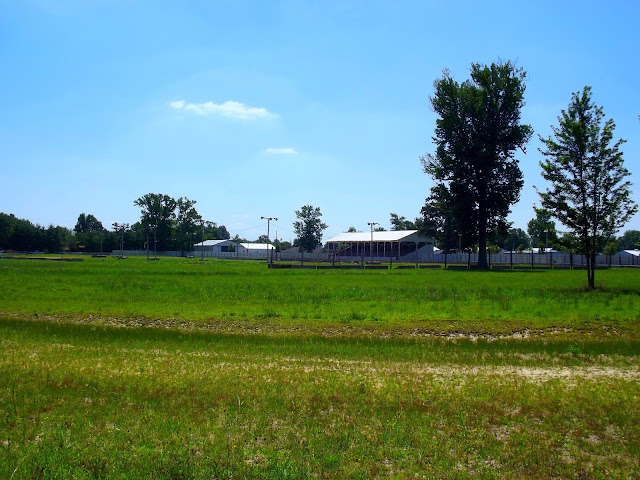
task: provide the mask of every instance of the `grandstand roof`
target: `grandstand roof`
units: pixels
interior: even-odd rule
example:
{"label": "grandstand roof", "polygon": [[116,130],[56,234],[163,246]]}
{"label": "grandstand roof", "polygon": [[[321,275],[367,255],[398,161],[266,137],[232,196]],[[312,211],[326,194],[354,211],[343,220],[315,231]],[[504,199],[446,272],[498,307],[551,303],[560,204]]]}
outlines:
{"label": "grandstand roof", "polygon": [[335,242],[335,243],[344,242],[368,242],[372,241],[372,234],[374,242],[396,242],[405,240],[409,241],[409,237],[414,237],[410,240],[415,242],[414,238],[419,238],[417,230],[400,230],[396,231],[386,231],[362,232],[342,233],[326,240],[326,243]]}

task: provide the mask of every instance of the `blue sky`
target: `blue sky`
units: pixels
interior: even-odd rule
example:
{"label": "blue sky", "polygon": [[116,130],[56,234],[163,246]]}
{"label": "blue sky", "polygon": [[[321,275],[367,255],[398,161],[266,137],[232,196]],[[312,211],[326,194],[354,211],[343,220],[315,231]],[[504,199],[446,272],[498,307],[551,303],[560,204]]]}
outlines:
{"label": "blue sky", "polygon": [[[279,217],[274,229],[282,239],[293,239],[294,211],[306,203],[320,207],[327,225],[326,238],[353,226],[364,231],[372,220],[389,229],[389,212],[412,218],[418,215],[433,182],[422,172],[419,157],[431,151],[435,117],[428,105],[434,82],[446,67],[459,82],[467,78],[471,62],[487,63],[511,59],[528,72],[523,120],[534,128],[534,138],[519,157],[526,184],[509,220],[524,229],[538,199],[533,186],[544,187],[540,174],[537,134],[548,136],[562,108],[566,108],[573,92],[591,84],[594,99],[617,124],[616,138],[625,138],[625,165],[632,173],[635,201],[640,203],[640,104],[637,89],[640,69],[638,60],[640,1],[491,1],[487,2],[373,1],[116,1],[0,1],[0,176],[0,210],[37,223],[73,227],[80,212],[91,213],[105,223],[138,221],[139,211],[132,201],[149,192],[189,197],[205,219],[226,225],[230,232],[251,239],[267,231],[261,216]],[[640,229],[639,214],[624,229]]]}

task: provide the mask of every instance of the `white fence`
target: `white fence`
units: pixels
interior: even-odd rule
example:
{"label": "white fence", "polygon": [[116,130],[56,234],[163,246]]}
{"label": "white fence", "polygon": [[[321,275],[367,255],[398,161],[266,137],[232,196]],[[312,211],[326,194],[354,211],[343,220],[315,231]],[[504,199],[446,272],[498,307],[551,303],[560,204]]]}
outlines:
{"label": "white fence", "polygon": [[[304,257],[299,252],[281,252],[273,255],[273,259],[277,261],[341,262],[366,262],[371,260],[384,263],[428,263],[454,265],[475,265],[478,260],[478,254],[421,254],[411,253],[400,258],[376,256],[372,257],[334,256],[329,253],[304,253]],[[562,252],[552,253],[516,253],[488,254],[487,258],[490,265],[516,265],[544,267],[576,267],[587,266],[586,256],[580,255],[573,255]],[[267,259],[266,251],[224,252],[225,253],[176,251],[157,252],[157,256],[207,258],[246,259]],[[640,258],[632,255],[597,255],[595,265],[603,267],[640,266]],[[114,250],[111,255],[138,256],[154,256],[154,253],[143,250],[126,250],[122,252]]]}
{"label": "white fence", "polygon": [[[585,255],[573,255],[569,253],[561,252],[555,252],[551,253],[518,253],[486,254],[489,265],[527,265],[542,266],[565,267],[578,267],[587,265],[587,260]],[[436,254],[432,255],[419,255],[419,263],[445,263],[445,256],[447,264],[476,264],[478,259],[478,254]],[[640,258],[630,255],[597,255],[596,260],[596,266],[640,266]]]}

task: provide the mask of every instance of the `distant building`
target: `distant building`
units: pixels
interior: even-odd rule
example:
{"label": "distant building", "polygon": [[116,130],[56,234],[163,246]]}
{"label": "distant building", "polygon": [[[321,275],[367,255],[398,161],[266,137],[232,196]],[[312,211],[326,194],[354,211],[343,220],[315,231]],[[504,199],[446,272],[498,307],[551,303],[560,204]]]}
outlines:
{"label": "distant building", "polygon": [[434,254],[434,239],[420,236],[417,230],[403,230],[401,231],[390,231],[342,233],[327,240],[325,246],[328,251],[338,256],[357,257],[372,257],[387,258],[392,257],[399,259],[417,254]]}
{"label": "distant building", "polygon": [[207,240],[193,245],[193,251],[195,255],[202,252],[215,256],[231,257],[235,256],[240,257],[245,257],[266,258],[274,250],[274,246],[270,244],[256,243],[237,243],[232,240]]}
{"label": "distant building", "polygon": [[640,250],[635,249],[637,250],[624,250],[616,253],[615,255],[624,257],[631,256],[638,258],[640,258]]}

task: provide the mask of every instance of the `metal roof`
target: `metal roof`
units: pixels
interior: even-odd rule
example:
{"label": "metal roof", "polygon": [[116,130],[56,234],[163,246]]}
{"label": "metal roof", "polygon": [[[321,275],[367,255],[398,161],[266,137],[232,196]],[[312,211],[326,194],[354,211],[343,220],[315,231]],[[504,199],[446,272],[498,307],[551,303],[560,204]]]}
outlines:
{"label": "metal roof", "polygon": [[269,250],[274,249],[274,246],[270,244],[258,243],[241,243],[239,244],[248,250]]}
{"label": "metal roof", "polygon": [[362,232],[342,233],[326,240],[326,243],[355,242],[368,242],[372,241],[372,234],[374,242],[395,242],[404,240],[411,236],[417,236],[418,230],[401,230],[397,231],[386,231]]}
{"label": "metal roof", "polygon": [[616,255],[622,255],[626,254],[631,255],[638,257],[640,257],[640,250],[635,250],[627,249],[629,250],[624,250],[617,253]]}
{"label": "metal roof", "polygon": [[228,240],[205,240],[207,241],[195,243],[195,246],[214,246],[224,242],[230,241]]}

